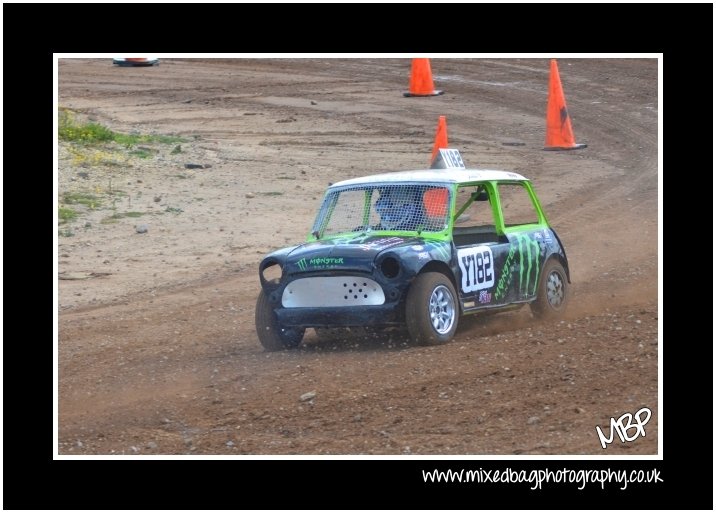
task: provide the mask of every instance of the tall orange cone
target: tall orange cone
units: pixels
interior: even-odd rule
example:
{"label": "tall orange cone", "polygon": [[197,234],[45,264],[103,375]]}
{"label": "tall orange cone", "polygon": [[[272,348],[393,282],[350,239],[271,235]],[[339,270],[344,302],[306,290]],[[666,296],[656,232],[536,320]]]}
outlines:
{"label": "tall orange cone", "polygon": [[439,149],[444,148],[448,148],[447,132],[446,121],[446,117],[442,115],[439,118],[434,144],[430,161],[432,163],[438,153]]}
{"label": "tall orange cone", "polygon": [[431,72],[430,61],[428,58],[416,58],[412,60],[410,81],[409,88],[409,92],[403,93],[405,97],[420,96],[431,96],[444,94],[442,90],[435,90]]}
{"label": "tall orange cone", "polygon": [[576,144],[575,141],[560,78],[556,59],[552,59],[551,62],[547,105],[546,124],[546,135],[545,150],[569,150],[585,148],[587,144]]}

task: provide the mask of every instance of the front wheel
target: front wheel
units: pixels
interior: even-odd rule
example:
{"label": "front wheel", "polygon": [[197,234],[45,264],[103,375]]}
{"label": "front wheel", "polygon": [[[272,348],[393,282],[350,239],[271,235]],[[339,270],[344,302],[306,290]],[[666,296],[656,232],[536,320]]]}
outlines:
{"label": "front wheel", "polygon": [[255,312],[255,324],[258,337],[261,344],[268,351],[275,351],[294,348],[300,344],[305,333],[305,329],[284,327],[280,325],[264,291],[262,289],[257,300]]}
{"label": "front wheel", "polygon": [[417,276],[410,288],[406,301],[406,318],[408,330],[412,339],[419,344],[428,345],[445,343],[453,337],[458,325],[459,307],[455,290],[450,280],[445,275],[435,272],[427,272]]}
{"label": "front wheel", "polygon": [[557,260],[550,260],[545,264],[539,281],[537,299],[530,305],[533,313],[537,318],[548,320],[556,319],[562,316],[566,308],[569,292],[568,282],[564,268]]}

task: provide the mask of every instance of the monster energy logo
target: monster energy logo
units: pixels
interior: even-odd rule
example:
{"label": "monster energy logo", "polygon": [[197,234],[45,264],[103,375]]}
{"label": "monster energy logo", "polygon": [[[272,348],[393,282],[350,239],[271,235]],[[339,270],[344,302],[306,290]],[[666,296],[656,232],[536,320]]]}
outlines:
{"label": "monster energy logo", "polygon": [[344,265],[344,258],[319,257],[317,258],[313,258],[309,260],[303,258],[296,262],[296,264],[301,271],[306,271],[309,265],[312,267],[319,267],[335,265]]}
{"label": "monster energy logo", "polygon": [[343,265],[343,258],[336,258],[324,257],[322,258],[315,258],[311,259],[309,263],[313,266],[330,265]]}
{"label": "monster energy logo", "polygon": [[[522,297],[536,294],[537,282],[539,271],[539,264],[540,248],[538,243],[527,235],[523,234],[517,234],[511,244],[510,248],[502,268],[501,274],[495,290],[495,300],[501,300],[506,296],[513,279],[512,266],[515,261],[516,255],[519,254],[519,296]],[[530,293],[530,281],[533,280],[532,288]]]}
{"label": "monster energy logo", "polygon": [[[520,296],[534,295],[536,291],[539,268],[539,260],[540,248],[538,242],[530,238],[526,235],[517,235],[516,239],[518,245],[520,256],[520,277],[519,290]],[[529,292],[529,285],[531,276],[534,270],[534,283],[532,287],[532,292]],[[525,263],[528,265],[525,273]]]}

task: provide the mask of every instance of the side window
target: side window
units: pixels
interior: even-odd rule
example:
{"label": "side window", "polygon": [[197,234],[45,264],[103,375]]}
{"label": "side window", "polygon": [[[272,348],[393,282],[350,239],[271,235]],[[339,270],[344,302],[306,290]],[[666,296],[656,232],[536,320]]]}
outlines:
{"label": "side window", "polygon": [[539,222],[538,215],[531,198],[527,190],[523,184],[517,183],[512,184],[499,184],[498,188],[504,221],[505,228],[528,224],[534,224]]}
{"label": "side window", "polygon": [[498,242],[498,238],[491,203],[486,189],[484,185],[459,186],[456,201],[456,214],[458,214],[453,226],[453,240],[456,246],[465,246],[494,243]]}
{"label": "side window", "polygon": [[495,224],[490,201],[486,197],[487,193],[483,186],[463,186],[458,189],[456,204],[457,213],[469,202],[469,206],[459,215],[454,224],[455,228],[464,228],[494,226]]}

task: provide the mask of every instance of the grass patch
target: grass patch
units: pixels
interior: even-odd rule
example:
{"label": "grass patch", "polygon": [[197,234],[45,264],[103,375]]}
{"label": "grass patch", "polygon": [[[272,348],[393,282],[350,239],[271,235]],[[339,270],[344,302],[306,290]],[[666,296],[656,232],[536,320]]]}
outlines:
{"label": "grass patch", "polygon": [[275,191],[271,191],[269,192],[265,192],[259,193],[265,196],[279,196],[284,194],[283,192]]}
{"label": "grass patch", "polygon": [[72,230],[68,228],[66,229],[60,230],[58,231],[58,235],[62,237],[71,237],[75,235],[72,231]]}
{"label": "grass patch", "polygon": [[292,177],[283,175],[279,176],[277,176],[277,179],[284,180],[296,180],[296,177]]}
{"label": "grass patch", "polygon": [[167,206],[169,207],[166,207],[165,212],[169,213],[173,213],[178,214],[183,212],[184,211],[180,208],[172,207]]}
{"label": "grass patch", "polygon": [[108,142],[114,142],[129,147],[143,143],[178,144],[187,140],[177,136],[157,135],[125,134],[116,132],[101,124],[92,122],[83,124],[77,122],[71,111],[61,108],[59,113],[58,132],[58,136],[62,140],[84,144],[94,144]]}
{"label": "grass patch", "polygon": [[82,125],[76,124],[70,114],[66,112],[61,112],[60,115],[58,134],[60,139],[70,141],[81,143],[89,143],[108,142],[113,141],[116,134],[108,128],[102,125],[95,123],[89,123]]}
{"label": "grass patch", "polygon": [[112,166],[126,166],[128,161],[128,157],[115,151],[107,151],[103,149],[89,148],[85,146],[69,147],[68,150],[72,157],[72,165],[79,167],[91,167],[99,165]]}
{"label": "grass patch", "polygon": [[70,205],[80,204],[85,206],[91,209],[94,209],[101,205],[101,200],[96,196],[92,194],[81,192],[67,192],[63,194],[63,203]]}
{"label": "grass patch", "polygon": [[58,211],[58,215],[60,224],[62,224],[73,220],[77,218],[77,213],[74,209],[63,207],[59,207]]}
{"label": "grass patch", "polygon": [[181,145],[178,145],[169,153],[173,155],[182,153],[182,150]]}

